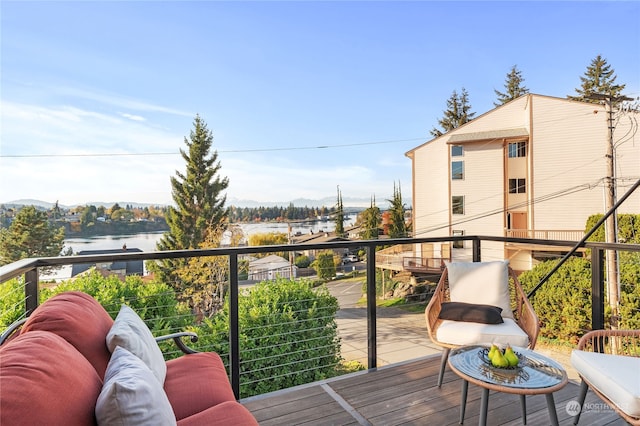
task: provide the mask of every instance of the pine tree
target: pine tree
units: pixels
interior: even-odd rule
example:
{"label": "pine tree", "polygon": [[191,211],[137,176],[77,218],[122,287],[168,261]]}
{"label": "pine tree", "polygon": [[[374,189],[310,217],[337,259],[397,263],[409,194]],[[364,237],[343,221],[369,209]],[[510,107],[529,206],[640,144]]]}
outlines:
{"label": "pine tree", "polygon": [[444,111],[444,117],[438,120],[441,129],[433,128],[430,132],[432,136],[437,137],[441,136],[445,133],[459,127],[472,119],[475,113],[471,111],[471,106],[469,102],[467,91],[463,87],[460,95],[454,90],[451,96],[447,101],[447,110]]}
{"label": "pine tree", "polygon": [[592,95],[597,94],[609,95],[613,97],[620,96],[626,85],[624,84],[619,85],[615,83],[616,77],[615,72],[607,62],[607,60],[598,55],[587,68],[583,76],[580,77],[582,87],[575,89],[577,96],[568,95],[568,99],[594,103],[599,103],[599,100],[588,98]]}
{"label": "pine tree", "polygon": [[494,106],[500,106],[525,94],[529,93],[529,90],[523,85],[524,79],[520,70],[518,70],[515,64],[507,75],[505,82],[505,91],[504,93],[494,89],[495,94],[498,96],[498,102],[494,102]]}
{"label": "pine tree", "polygon": [[381,224],[382,220],[380,209],[375,205],[375,197],[373,197],[369,208],[365,210],[361,213],[362,217],[362,229],[360,233],[360,238],[367,240],[374,239],[378,239],[379,233],[379,228]]}
{"label": "pine tree", "polygon": [[389,238],[403,238],[407,237],[407,231],[404,217],[405,213],[405,207],[402,200],[400,185],[399,183],[397,187],[394,182],[394,191],[392,200],[387,200],[391,203],[390,210],[390,217],[391,223],[389,229]]}
{"label": "pine tree", "polygon": [[337,237],[344,237],[346,236],[344,228],[344,213],[343,209],[342,196],[338,186],[336,214],[335,217],[335,233]]}
{"label": "pine tree", "polygon": [[33,206],[26,206],[19,211],[9,227],[0,229],[0,265],[8,264],[24,258],[35,257],[54,257],[60,255],[64,245],[65,232],[63,227],[56,228],[54,225],[50,224],[46,213],[38,210]]}
{"label": "pine tree", "polygon": [[[227,223],[228,211],[225,207],[226,196],[221,194],[228,186],[228,178],[219,176],[220,168],[217,151],[210,152],[212,148],[213,136],[203,119],[196,115],[189,138],[184,138],[187,151],[181,148],[180,152],[186,163],[186,173],[176,172],[176,177],[171,177],[172,197],[177,207],[169,206],[166,213],[166,220],[170,229],[163,236],[157,244],[157,251],[199,248],[208,237],[207,232],[213,229],[218,230]],[[184,265],[179,260],[165,259],[149,267],[159,275],[160,279],[175,287],[180,287],[174,271]]]}

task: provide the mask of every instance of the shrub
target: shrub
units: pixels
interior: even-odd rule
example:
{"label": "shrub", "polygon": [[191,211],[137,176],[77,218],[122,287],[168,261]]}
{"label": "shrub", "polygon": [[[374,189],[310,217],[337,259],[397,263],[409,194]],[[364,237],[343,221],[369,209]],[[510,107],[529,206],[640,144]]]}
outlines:
{"label": "shrub", "polygon": [[318,254],[315,260],[311,265],[315,270],[317,274],[320,279],[328,280],[332,278],[336,275],[336,266],[334,258],[334,254],[331,250],[326,250]]}
{"label": "shrub", "polygon": [[305,255],[302,255],[295,258],[295,265],[299,268],[308,268],[311,263],[309,257]]}
{"label": "shrub", "polygon": [[[274,282],[265,280],[239,296],[239,315],[241,363],[241,382],[240,391],[242,398],[328,378],[336,375],[341,360],[335,315],[338,309],[337,301],[324,286],[314,289],[309,282],[279,279]],[[198,334],[202,336],[197,346],[223,354],[229,354],[228,317],[228,300],[224,310],[210,319],[205,319],[198,329]]]}

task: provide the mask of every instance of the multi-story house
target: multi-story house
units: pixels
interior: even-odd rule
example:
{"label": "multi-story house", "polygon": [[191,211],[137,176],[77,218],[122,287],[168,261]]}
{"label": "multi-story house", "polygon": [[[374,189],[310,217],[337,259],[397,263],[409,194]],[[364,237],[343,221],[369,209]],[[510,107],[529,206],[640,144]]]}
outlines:
{"label": "multi-story house", "polygon": [[[587,219],[590,215],[604,212],[609,161],[607,151],[610,144],[609,117],[607,106],[532,94],[528,94],[490,111],[467,123],[406,153],[412,162],[412,187],[414,236],[419,237],[458,235],[488,235],[578,241],[583,237]],[[631,111],[623,111],[612,114],[614,130],[613,141],[614,180],[619,198],[640,176],[640,136],[638,129],[640,113]],[[523,245],[484,242],[482,248],[482,258],[510,259],[514,269],[526,270],[548,254],[537,248],[535,252]],[[640,213],[640,193],[635,193],[621,206],[617,213]],[[456,242],[450,252],[453,259],[470,259],[470,243]],[[439,257],[439,247],[431,247],[429,256]]]}

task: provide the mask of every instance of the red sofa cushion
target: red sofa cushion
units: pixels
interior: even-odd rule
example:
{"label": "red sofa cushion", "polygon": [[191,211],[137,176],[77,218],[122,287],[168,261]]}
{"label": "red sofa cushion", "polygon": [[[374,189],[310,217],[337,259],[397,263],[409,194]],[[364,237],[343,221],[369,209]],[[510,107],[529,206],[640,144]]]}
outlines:
{"label": "red sofa cushion", "polygon": [[219,355],[212,352],[204,352],[185,355],[167,362],[167,373],[164,388],[172,407],[177,421],[227,401],[235,401],[235,396],[232,391],[224,365]]}
{"label": "red sofa cushion", "polygon": [[252,426],[257,426],[258,423],[249,410],[239,403],[235,401],[227,401],[184,419],[178,421],[178,426],[202,426],[217,425]]}
{"label": "red sofa cushion", "polygon": [[22,327],[21,334],[37,330],[52,332],[60,336],[76,348],[94,367],[102,380],[111,355],[107,347],[105,339],[114,321],[106,311],[97,301],[87,294],[76,291],[72,291],[55,295],[37,308]]}
{"label": "red sofa cushion", "polygon": [[0,348],[0,424],[5,425],[27,423],[37,425],[91,425],[96,423],[94,411],[96,402],[102,386],[102,381],[93,367],[73,346],[55,334],[42,331],[35,331],[18,336]]}

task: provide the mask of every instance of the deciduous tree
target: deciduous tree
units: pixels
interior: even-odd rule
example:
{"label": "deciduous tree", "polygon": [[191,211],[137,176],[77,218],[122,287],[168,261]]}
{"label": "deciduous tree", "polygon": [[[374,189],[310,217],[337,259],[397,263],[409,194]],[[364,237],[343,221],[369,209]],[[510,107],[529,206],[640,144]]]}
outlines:
{"label": "deciduous tree", "polygon": [[346,236],[344,228],[344,215],[342,197],[341,192],[338,186],[337,202],[335,220],[335,233],[337,237],[344,237]]}

